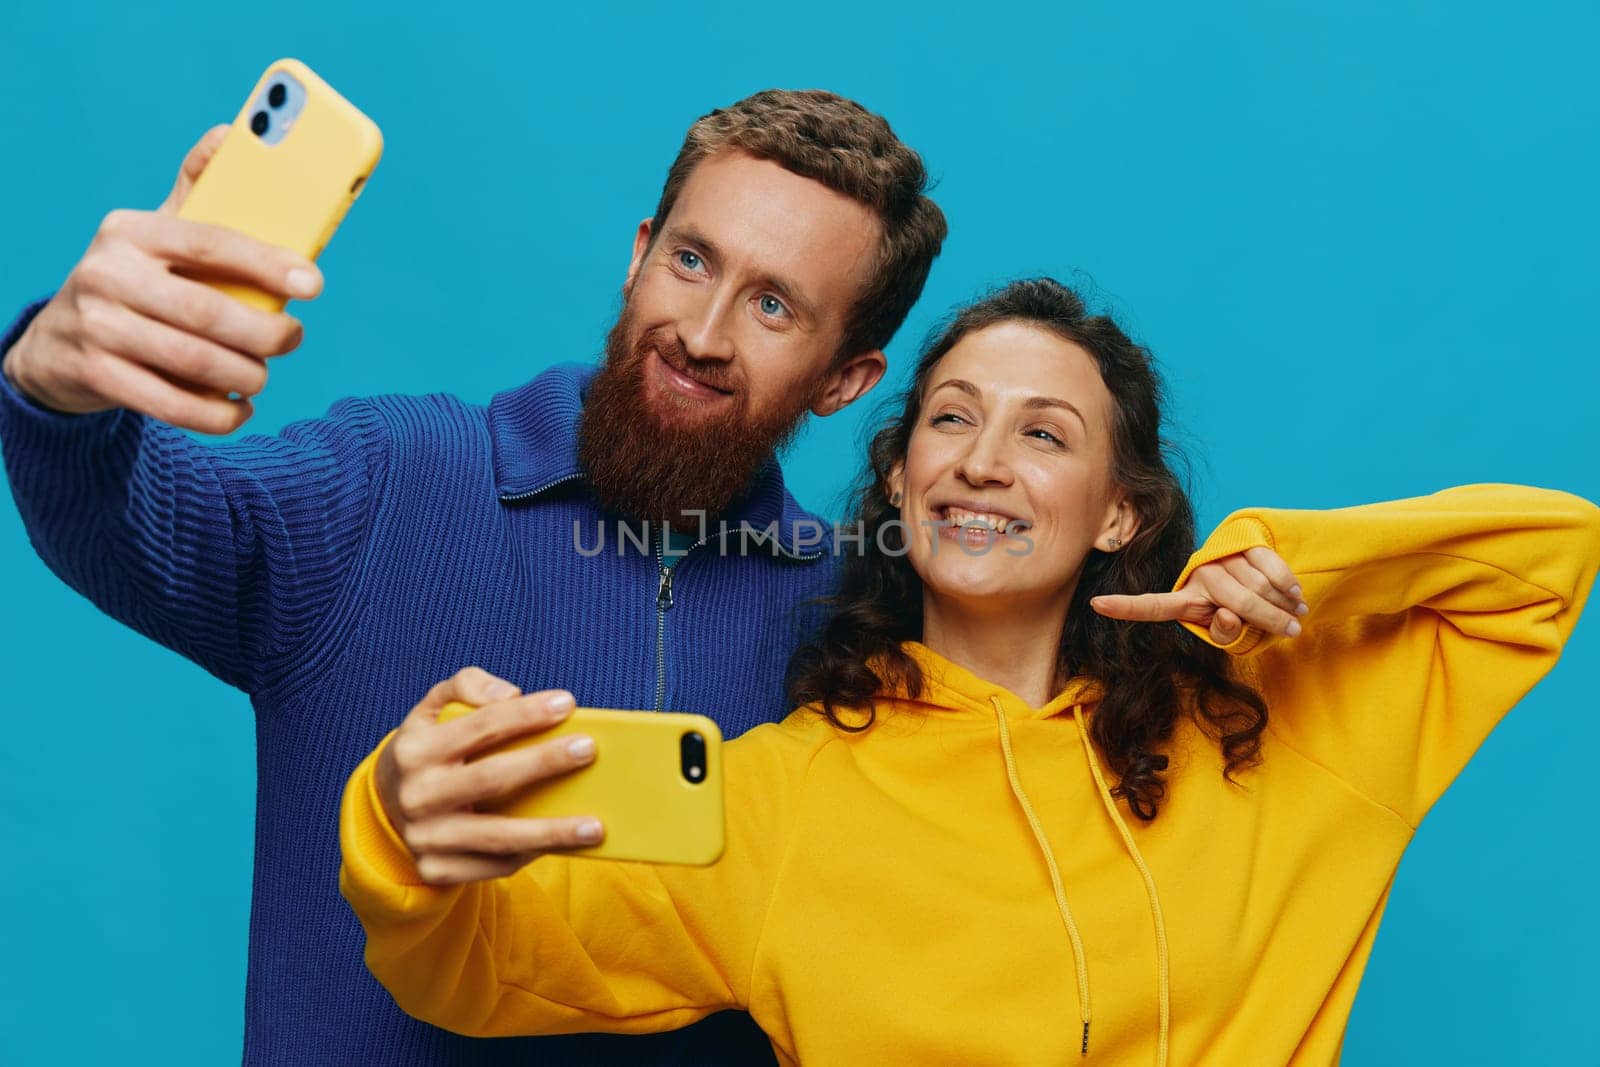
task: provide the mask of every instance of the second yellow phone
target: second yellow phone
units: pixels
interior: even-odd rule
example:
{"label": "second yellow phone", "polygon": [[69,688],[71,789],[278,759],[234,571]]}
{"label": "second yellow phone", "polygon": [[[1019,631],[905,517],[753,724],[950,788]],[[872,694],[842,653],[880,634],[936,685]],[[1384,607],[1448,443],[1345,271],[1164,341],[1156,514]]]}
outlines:
{"label": "second yellow phone", "polygon": [[[286,58],[273,63],[261,76],[221,144],[179,209],[182,218],[226,226],[315,259],[321,252],[377,164],[382,152],[382,136],[377,126],[301,62]],[[253,306],[275,311],[284,307],[284,300],[251,287],[210,279],[203,280]]]}
{"label": "second yellow phone", "polygon": [[[724,821],[721,734],[715,722],[702,715],[578,708],[563,723],[544,732],[517,739],[493,750],[504,751],[579,733],[595,738],[597,755],[591,765],[491,803],[477,803],[474,809],[516,816],[544,818],[593,815],[604,823],[605,837],[598,846],[570,851],[570,855],[688,865],[708,865],[719,858],[724,848]],[[440,723],[476,710],[468,704],[453,702],[441,709]]]}

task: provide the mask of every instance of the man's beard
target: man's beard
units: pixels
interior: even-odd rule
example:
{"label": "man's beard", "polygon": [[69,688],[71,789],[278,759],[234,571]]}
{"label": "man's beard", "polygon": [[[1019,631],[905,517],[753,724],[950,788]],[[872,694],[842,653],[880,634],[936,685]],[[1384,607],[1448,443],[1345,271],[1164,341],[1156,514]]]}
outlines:
{"label": "man's beard", "polygon": [[[578,426],[578,462],[603,506],[631,519],[663,521],[688,534],[725,515],[732,504],[749,489],[765,461],[790,441],[823,384],[789,398],[780,409],[752,418],[748,411],[749,391],[736,366],[719,360],[698,360],[687,353],[671,329],[648,330],[633,339],[633,313],[626,304],[606,340],[606,360],[589,384]],[[662,394],[658,384],[646,380],[649,353],[653,348],[667,365],[699,381],[732,392],[731,402],[718,402],[723,409],[709,415],[697,411],[698,401]]]}

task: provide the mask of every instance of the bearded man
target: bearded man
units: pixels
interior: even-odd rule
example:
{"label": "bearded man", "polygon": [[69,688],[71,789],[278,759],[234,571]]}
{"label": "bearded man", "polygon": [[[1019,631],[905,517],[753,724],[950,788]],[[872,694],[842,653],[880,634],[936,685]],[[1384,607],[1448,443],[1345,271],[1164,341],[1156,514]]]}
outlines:
{"label": "bearded man", "polygon": [[[726,1012],[673,1035],[478,1041],[446,1033],[404,1016],[362,965],[363,932],[338,895],[337,810],[345,777],[435,681],[470,663],[528,689],[563,689],[587,706],[701,711],[731,736],[786,714],[781,672],[805,630],[797,606],[832,589],[834,555],[816,544],[817,522],[786,491],[775,454],[808,412],[826,416],[861,398],[884,374],[883,350],[919,294],[946,232],[920,160],[877,115],[830,93],[765,91],[697,120],[670,170],[655,214],[638,225],[620,313],[600,368],[560,365],[478,407],[449,396],[355,398],[277,435],[204,446],[178,429],[227,434],[247,420],[269,358],[295,348],[302,332],[293,318],[240,304],[188,276],[233,278],[286,297],[313,297],[321,284],[313,264],[237,233],[180,219],[174,213],[221,139],[214,130],[188,156],[169,201],[156,213],[113,211],[56,296],[26,310],[0,342],[0,440],[14,496],[33,543],[57,575],[107,612],[247,692],[256,711],[259,783],[244,1056],[246,1063],[346,1064],[771,1062],[770,1045],[746,1018]],[[574,824],[550,822],[550,847],[585,845]],[[612,537],[600,553],[591,544],[607,526],[641,539]]]}

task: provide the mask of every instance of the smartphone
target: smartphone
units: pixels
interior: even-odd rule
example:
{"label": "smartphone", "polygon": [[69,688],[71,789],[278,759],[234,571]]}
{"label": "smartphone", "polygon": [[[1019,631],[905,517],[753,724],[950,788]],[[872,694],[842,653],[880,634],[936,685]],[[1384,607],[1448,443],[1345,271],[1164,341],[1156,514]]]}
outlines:
{"label": "smartphone", "polygon": [[[230,227],[272,244],[286,247],[315,260],[366,183],[382,153],[382,136],[377,126],[301,62],[286,58],[271,64],[261,76],[222,143],[178,211],[179,217]],[[281,310],[286,300],[251,287],[216,279],[200,279],[249,304],[268,310]]]}
{"label": "smartphone", "polygon": [[[569,851],[570,855],[688,865],[708,865],[719,859],[724,847],[724,813],[720,731],[713,720],[697,714],[578,708],[557,727],[495,747],[495,753],[580,733],[595,738],[597,756],[589,766],[493,801],[474,805],[476,810],[532,818],[595,816],[605,825],[605,839],[597,846]],[[475,711],[471,705],[453,701],[440,711],[440,723]]]}

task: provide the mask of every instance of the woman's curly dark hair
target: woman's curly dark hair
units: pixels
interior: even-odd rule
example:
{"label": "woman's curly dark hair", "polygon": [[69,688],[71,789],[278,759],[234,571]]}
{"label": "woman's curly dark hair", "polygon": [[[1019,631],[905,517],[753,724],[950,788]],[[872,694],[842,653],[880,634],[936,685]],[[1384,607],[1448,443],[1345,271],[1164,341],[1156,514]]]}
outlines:
{"label": "woman's curly dark hair", "polygon": [[[907,391],[897,402],[901,410],[875,434],[869,447],[869,466],[854,491],[854,516],[864,533],[860,551],[847,556],[838,592],[823,602],[833,612],[814,641],[797,650],[789,666],[789,694],[794,706],[816,702],[835,727],[854,732],[868,729],[875,719],[871,698],[884,687],[898,684],[914,695],[921,693],[921,673],[899,644],[922,634],[922,584],[907,558],[899,509],[889,505],[887,487],[890,471],[903,460],[936,364],[967,334],[1002,323],[1019,322],[1038,326],[1080,346],[1094,358],[1112,399],[1113,475],[1141,519],[1135,536],[1115,554],[1091,549],[1073,594],[1058,655],[1058,677],[1089,676],[1103,683],[1104,695],[1090,722],[1090,736],[1119,780],[1114,791],[1141,820],[1154,820],[1165,791],[1166,756],[1161,753],[1185,707],[1220,745],[1228,777],[1257,762],[1268,709],[1259,694],[1231,672],[1227,655],[1175,624],[1132,623],[1108,619],[1089,608],[1089,598],[1104,594],[1133,594],[1170,589],[1196,547],[1193,507],[1167,459],[1174,449],[1161,438],[1162,386],[1147,350],[1134,342],[1107,315],[1090,315],[1076,292],[1048,277],[1015,282],[962,310],[930,336]],[[845,722],[839,711],[866,712]]]}

